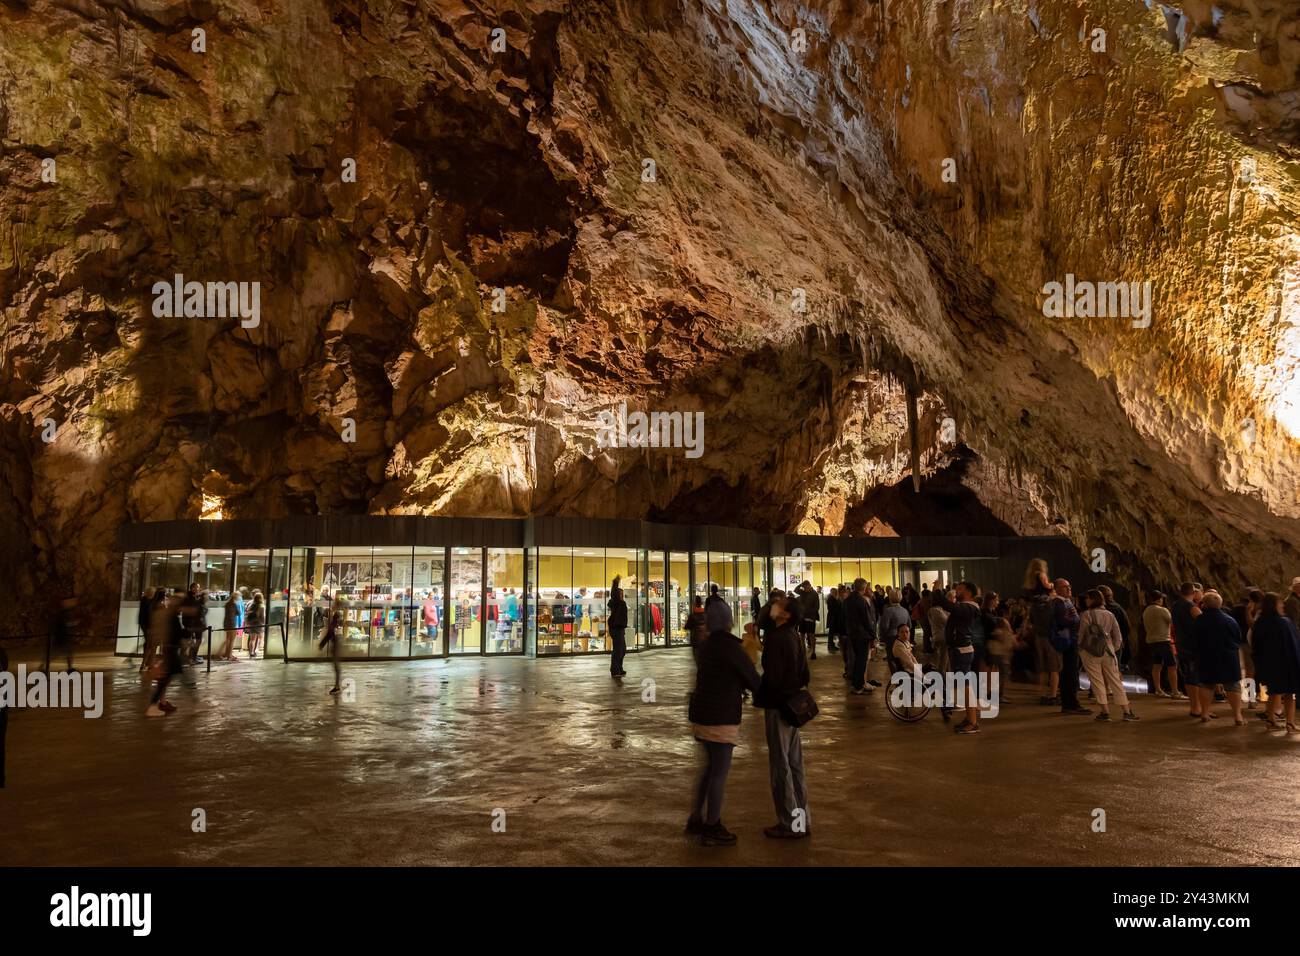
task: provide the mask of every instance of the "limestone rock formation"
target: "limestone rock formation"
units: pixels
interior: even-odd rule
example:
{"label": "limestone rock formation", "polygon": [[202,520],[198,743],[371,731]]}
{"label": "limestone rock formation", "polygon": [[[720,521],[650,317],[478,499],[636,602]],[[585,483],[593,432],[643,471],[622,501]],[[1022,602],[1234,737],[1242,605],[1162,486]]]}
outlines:
{"label": "limestone rock formation", "polygon": [[[75,587],[106,612],[116,595],[115,533],[123,522],[199,515],[206,498],[228,516],[329,512],[647,516],[828,533],[906,533],[917,528],[906,396],[917,395],[920,479],[959,490],[947,498],[1014,532],[1064,531],[1083,548],[1104,547],[1120,580],[1279,584],[1300,570],[1300,275],[1298,207],[1300,15],[1288,0],[1189,0],[1179,7],[1138,0],[497,0],[0,0],[0,435],[6,576],[24,594]],[[705,453],[597,446],[598,415],[623,401],[632,409],[705,412]],[[1151,282],[1150,318],[1046,316],[1044,287],[1069,275],[1085,282]],[[181,274],[186,281],[260,284],[258,323],[236,317],[157,317],[154,287]]]}

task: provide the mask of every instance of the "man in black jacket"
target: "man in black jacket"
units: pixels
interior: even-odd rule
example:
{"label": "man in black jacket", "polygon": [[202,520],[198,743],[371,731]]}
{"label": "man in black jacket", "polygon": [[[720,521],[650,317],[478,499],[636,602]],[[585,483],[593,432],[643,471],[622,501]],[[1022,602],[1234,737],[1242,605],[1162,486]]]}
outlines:
{"label": "man in black jacket", "polygon": [[975,689],[974,680],[977,676],[974,664],[974,631],[983,627],[981,610],[975,600],[979,588],[971,581],[960,581],[954,587],[954,599],[950,600],[944,592],[932,592],[932,603],[948,612],[949,617],[945,629],[945,641],[948,648],[949,670],[958,680],[966,682],[964,706],[966,716],[955,729],[957,733],[965,735],[979,733],[979,699],[971,699]]}
{"label": "man in black jacket", "polygon": [[774,626],[765,639],[762,655],[762,679],[754,699],[757,706],[765,709],[765,727],[769,756],[770,782],[779,824],[765,829],[765,836],[781,839],[798,839],[810,835],[808,805],[799,728],[789,723],[782,714],[782,707],[811,681],[802,636],[797,629],[802,616],[799,601],[793,596],[786,596],[773,604],[769,613]]}
{"label": "man in black jacket", "polygon": [[869,657],[870,641],[875,637],[876,625],[874,607],[866,595],[867,583],[862,577],[854,580],[854,589],[844,603],[845,623],[852,654],[852,693],[859,696],[869,693],[874,689],[866,684],[866,670]]}
{"label": "man in black jacket", "polygon": [[800,631],[808,645],[810,659],[816,659],[816,629],[817,623],[820,618],[820,598],[816,590],[808,580],[804,580],[798,587],[796,591],[799,600],[801,619],[799,626]]}
{"label": "man in black jacket", "polygon": [[628,623],[628,610],[618,578],[615,578],[608,603],[608,619],[607,623],[613,642],[611,661],[611,677],[618,678],[625,676],[623,665],[626,652],[626,643],[625,634]]}
{"label": "man in black jacket", "polygon": [[838,652],[837,637],[842,638],[843,632],[843,605],[839,594],[841,590],[837,587],[832,587],[827,596],[827,648],[829,653],[834,654]]}

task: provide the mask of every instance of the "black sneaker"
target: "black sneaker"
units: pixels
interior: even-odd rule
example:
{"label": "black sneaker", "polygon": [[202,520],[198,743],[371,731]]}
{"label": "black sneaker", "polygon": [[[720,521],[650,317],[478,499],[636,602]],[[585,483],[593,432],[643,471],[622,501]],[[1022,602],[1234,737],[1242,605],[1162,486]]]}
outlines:
{"label": "black sneaker", "polygon": [[1123,721],[1136,721],[1140,720],[1140,717],[1130,710],[1123,714]]}
{"label": "black sneaker", "polygon": [[704,827],[700,835],[700,841],[702,846],[728,846],[735,845],[737,841],[736,835],[728,830],[719,822],[718,824]]}
{"label": "black sneaker", "polygon": [[881,687],[881,682],[877,680],[868,680],[867,683],[874,687]]}
{"label": "black sneaker", "polygon": [[964,723],[957,728],[956,733],[960,735],[967,735],[979,733],[980,729],[977,724]]}
{"label": "black sneaker", "polygon": [[782,825],[774,825],[765,828],[763,832],[766,837],[774,839],[781,839],[794,840],[803,838],[808,834],[797,832]]}
{"label": "black sneaker", "polygon": [[1107,712],[1101,712],[1096,715],[1095,720],[1101,722],[1109,722],[1111,718]]}
{"label": "black sneaker", "polygon": [[703,834],[706,828],[702,820],[689,817],[683,832],[689,835],[698,835]]}

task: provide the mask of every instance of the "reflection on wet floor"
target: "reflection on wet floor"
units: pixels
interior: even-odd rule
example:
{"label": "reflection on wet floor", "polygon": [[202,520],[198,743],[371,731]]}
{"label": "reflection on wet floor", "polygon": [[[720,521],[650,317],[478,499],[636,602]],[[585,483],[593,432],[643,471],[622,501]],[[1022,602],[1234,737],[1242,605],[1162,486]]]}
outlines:
{"label": "reflection on wet floor", "polygon": [[[1038,707],[1033,688],[1015,686],[1010,704],[975,737],[957,738],[935,714],[912,726],[891,719],[880,696],[849,698],[834,658],[814,661],[814,689],[823,711],[803,736],[815,838],[795,843],[767,841],[760,830],[773,821],[760,714],[747,707],[723,819],[741,836],[737,848],[703,849],[680,833],[697,756],[684,716],[693,671],[688,651],[669,649],[628,656],[628,679],[611,681],[606,658],[542,661],[491,659],[348,665],[356,700],[333,700],[329,665],[252,662],[220,666],[175,693],[176,715],[145,719],[146,689],[133,665],[103,656],[86,664],[107,668],[108,707],[99,721],[66,711],[20,711],[9,722],[8,790],[0,791],[0,864],[601,864],[1246,864],[1295,863],[1300,856],[1292,778],[1300,764],[1300,741],[1269,735],[1261,723],[1194,725],[1178,702],[1137,697],[1141,723],[1104,725]],[[1096,808],[1106,809],[1106,833],[1091,830]],[[190,829],[195,808],[206,811],[207,831]],[[654,679],[654,702],[643,700],[642,679]]]}

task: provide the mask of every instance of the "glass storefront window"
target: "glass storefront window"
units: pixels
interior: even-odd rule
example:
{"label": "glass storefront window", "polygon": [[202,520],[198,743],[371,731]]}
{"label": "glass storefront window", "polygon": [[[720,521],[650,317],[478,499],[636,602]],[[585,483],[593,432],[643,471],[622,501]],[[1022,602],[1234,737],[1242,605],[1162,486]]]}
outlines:
{"label": "glass storefront window", "polygon": [[[644,562],[639,556],[645,554],[634,549],[605,549],[605,570],[612,590],[614,577],[618,576],[628,612],[628,625],[625,634],[628,649],[644,647],[646,643],[645,615],[643,611],[644,597]],[[606,600],[611,595],[607,591]]]}
{"label": "glass storefront window", "polygon": [[612,649],[612,644],[608,643],[606,620],[607,582],[603,549],[575,548],[572,556],[573,592],[571,602],[574,621],[574,637],[572,653],[590,653]]}
{"label": "glass storefront window", "polygon": [[445,549],[440,547],[418,547],[414,549],[411,582],[416,619],[410,654],[417,657],[442,656],[446,651],[447,621],[447,611],[444,598],[446,559]]}
{"label": "glass storefront window", "polygon": [[689,644],[689,635],[686,628],[686,621],[690,611],[690,557],[688,553],[680,552],[672,552],[669,557],[668,603],[669,636],[668,643],[677,646]]}
{"label": "glass storefront window", "polygon": [[669,584],[665,577],[666,556],[664,551],[650,551],[647,558],[646,579],[647,600],[645,628],[648,634],[648,644],[652,647],[666,646],[668,629],[668,613],[666,604]]}
{"label": "glass storefront window", "polygon": [[516,549],[490,549],[487,553],[487,618],[488,624],[486,654],[504,654],[523,653],[524,647],[522,612],[524,579],[523,553]]}
{"label": "glass storefront window", "polygon": [[119,654],[139,653],[142,649],[143,633],[139,624],[141,602],[144,596],[144,568],[148,554],[141,552],[124,554],[119,603],[119,616],[115,634],[116,640],[115,651]]}
{"label": "glass storefront window", "polygon": [[480,654],[483,644],[482,598],[483,592],[483,549],[457,547],[452,549],[451,570],[451,591],[449,603],[449,653],[453,655]]}
{"label": "glass storefront window", "polygon": [[369,603],[371,626],[369,655],[376,658],[409,656],[415,633],[414,607],[411,596],[412,564],[411,550],[406,547],[374,547],[372,551],[371,576]]}
{"label": "glass storefront window", "polygon": [[[273,641],[280,657],[285,654],[286,648],[280,641],[287,641],[287,612],[289,595],[288,585],[290,561],[290,552],[286,550],[277,550],[272,553],[269,564],[267,599],[267,629],[262,645],[264,658],[270,656]],[[286,625],[283,631],[281,625]]]}
{"label": "glass storefront window", "polygon": [[572,653],[574,634],[574,617],[569,608],[573,582],[571,548],[544,547],[536,549],[537,570],[534,597],[536,612],[536,651],[539,656]]}

